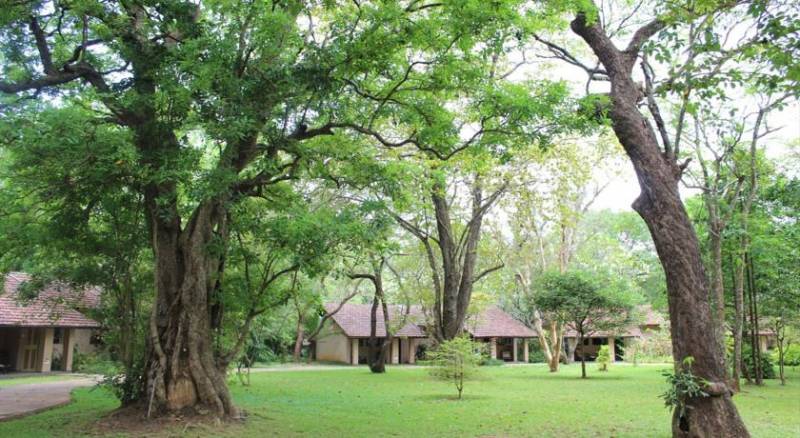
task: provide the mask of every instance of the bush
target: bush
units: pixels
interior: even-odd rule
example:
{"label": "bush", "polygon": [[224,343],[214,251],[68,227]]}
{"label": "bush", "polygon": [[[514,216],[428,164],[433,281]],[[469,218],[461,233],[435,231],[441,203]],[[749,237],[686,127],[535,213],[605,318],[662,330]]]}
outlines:
{"label": "bush", "polygon": [[611,362],[610,350],[608,345],[602,345],[599,350],[598,354],[596,358],[596,363],[597,361],[599,371],[608,371],[608,367]]}
{"label": "bush", "polygon": [[535,340],[531,340],[529,343],[529,363],[542,363],[546,362],[546,358],[544,353],[539,342]]}
{"label": "bush", "polygon": [[120,368],[118,364],[110,358],[108,354],[103,352],[85,353],[81,353],[75,352],[73,360],[73,370],[76,372],[91,374],[114,375],[120,373]]}
{"label": "bush", "polygon": [[139,400],[139,397],[145,392],[146,380],[144,372],[144,360],[141,359],[134,362],[132,369],[127,372],[118,372],[110,374],[106,374],[100,384],[110,389],[117,399],[121,402],[123,406],[128,405]]}
{"label": "bush", "polygon": [[668,327],[663,329],[646,332],[644,337],[640,338],[632,338],[624,347],[624,360],[633,364],[644,363],[671,363],[673,360],[672,355],[670,334]]}
{"label": "bush", "polygon": [[479,364],[483,358],[484,344],[475,342],[464,335],[451,340],[443,342],[427,354],[431,363],[430,374],[435,378],[451,382],[457,387],[459,401],[461,399],[465,381],[473,377],[477,373]]}
{"label": "bush", "polygon": [[[784,353],[784,366],[800,366],[800,344],[793,344],[786,349]],[[777,364],[778,360],[778,354],[776,349],[774,356],[774,360]]]}
{"label": "bush", "polygon": [[485,356],[484,356],[480,362],[479,365],[484,366],[500,366],[504,365],[504,361],[500,359],[492,358]]}
{"label": "bush", "polygon": [[[755,372],[752,354],[750,346],[745,346],[742,351],[742,372],[744,377],[753,379],[755,376]],[[763,379],[775,379],[776,377],[775,366],[770,355],[762,352],[761,357],[761,366]]]}

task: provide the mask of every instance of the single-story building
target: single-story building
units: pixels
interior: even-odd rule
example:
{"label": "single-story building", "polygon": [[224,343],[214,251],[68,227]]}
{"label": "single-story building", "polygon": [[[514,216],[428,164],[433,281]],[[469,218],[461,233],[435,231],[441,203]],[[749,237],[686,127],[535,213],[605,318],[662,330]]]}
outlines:
{"label": "single-story building", "polygon": [[640,316],[640,322],[614,331],[595,331],[585,336],[582,347],[578,345],[578,332],[569,325],[565,331],[563,344],[567,361],[579,361],[581,356],[581,350],[585,351],[586,360],[595,360],[602,345],[608,345],[612,361],[619,361],[623,360],[625,346],[629,344],[631,340],[643,338],[656,331],[660,330],[666,325],[664,316],[647,305],[642,305],[637,309]]}
{"label": "single-story building", "polygon": [[[328,323],[313,340],[316,360],[355,364],[364,364],[367,360],[366,353],[371,327],[371,304],[355,304],[347,303],[331,316]],[[528,343],[521,340],[537,337],[536,333],[497,307],[489,307],[470,319],[465,324],[465,331],[475,339],[488,343],[491,357],[507,361],[528,361]],[[412,306],[388,305],[390,327],[394,325],[389,364],[405,363],[412,364],[423,355],[425,348],[432,343],[426,325],[426,319],[420,306]],[[377,311],[376,334],[379,339],[386,336],[382,308]],[[325,311],[333,313],[339,304],[325,304]]]}
{"label": "single-story building", "polygon": [[[646,338],[659,331],[667,328],[667,321],[664,315],[654,310],[648,305],[642,305],[637,308],[640,318],[640,322],[614,331],[596,331],[584,337],[583,346],[578,345],[578,333],[571,327],[567,327],[564,336],[564,344],[565,356],[568,361],[580,361],[581,349],[584,349],[587,360],[595,360],[602,345],[608,345],[612,361],[619,361],[623,360],[625,348],[632,340]],[[775,346],[775,335],[770,329],[761,329],[758,337],[761,350],[764,351]]]}
{"label": "single-story building", "polygon": [[95,333],[100,327],[99,323],[85,315],[85,311],[98,307],[100,295],[99,289],[93,288],[77,291],[65,284],[56,282],[47,285],[32,299],[20,298],[20,287],[31,278],[25,273],[13,272],[5,275],[2,293],[0,295],[0,371],[48,372],[52,370],[71,371],[74,352],[87,353],[95,350]]}

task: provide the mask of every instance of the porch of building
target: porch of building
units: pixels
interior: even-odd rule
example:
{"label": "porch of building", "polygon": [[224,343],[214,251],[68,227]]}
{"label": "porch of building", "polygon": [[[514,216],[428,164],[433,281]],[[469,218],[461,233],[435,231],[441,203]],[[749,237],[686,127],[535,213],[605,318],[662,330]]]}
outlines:
{"label": "porch of building", "polygon": [[65,327],[0,327],[0,373],[15,372],[31,372],[72,371],[72,367],[76,336],[76,329]]}
{"label": "porch of building", "polygon": [[[389,356],[386,363],[391,364],[415,364],[417,359],[421,358],[425,351],[424,339],[412,337],[394,337],[391,342]],[[369,338],[349,338],[350,360],[350,364],[355,365],[364,364],[368,364]],[[383,342],[384,338],[378,337],[378,341]]]}
{"label": "porch of building", "polygon": [[601,346],[608,344],[611,361],[623,361],[624,357],[625,345],[630,337],[608,336],[590,336],[583,338],[583,345],[578,345],[578,339],[575,337],[565,337],[563,343],[566,355],[567,361],[580,361],[582,352],[585,354],[585,361],[595,361]]}
{"label": "porch of building", "polygon": [[488,338],[476,338],[476,340],[482,341],[488,344],[487,350],[490,358],[501,360],[507,362],[514,362],[529,363],[529,338],[513,337],[490,337]]}

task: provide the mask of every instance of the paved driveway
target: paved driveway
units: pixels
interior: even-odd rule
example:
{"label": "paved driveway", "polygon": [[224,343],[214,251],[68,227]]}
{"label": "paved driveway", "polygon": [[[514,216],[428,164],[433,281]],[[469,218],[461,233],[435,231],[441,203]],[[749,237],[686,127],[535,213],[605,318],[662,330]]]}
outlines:
{"label": "paved driveway", "polygon": [[27,415],[51,408],[69,403],[71,399],[70,394],[72,390],[78,387],[93,386],[96,382],[95,378],[85,377],[60,381],[24,384],[0,387],[0,421]]}

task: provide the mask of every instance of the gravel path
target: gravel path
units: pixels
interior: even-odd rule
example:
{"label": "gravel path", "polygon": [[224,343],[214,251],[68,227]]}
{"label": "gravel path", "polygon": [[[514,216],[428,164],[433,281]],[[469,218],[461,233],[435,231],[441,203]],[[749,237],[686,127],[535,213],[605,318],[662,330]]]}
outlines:
{"label": "gravel path", "polygon": [[75,388],[95,385],[97,381],[95,377],[81,377],[60,381],[14,385],[6,387],[0,387],[0,421],[24,416],[69,403],[71,399],[70,393]]}

